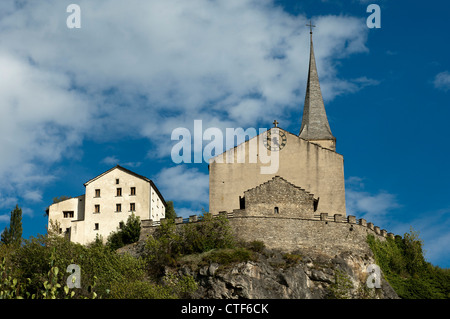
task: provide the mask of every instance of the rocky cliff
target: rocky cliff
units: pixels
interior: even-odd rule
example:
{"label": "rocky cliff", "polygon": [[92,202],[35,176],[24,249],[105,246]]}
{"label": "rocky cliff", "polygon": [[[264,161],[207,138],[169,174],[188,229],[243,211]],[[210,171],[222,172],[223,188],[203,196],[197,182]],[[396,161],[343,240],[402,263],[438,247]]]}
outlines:
{"label": "rocky cliff", "polygon": [[193,276],[199,284],[199,288],[194,297],[198,298],[227,299],[239,298],[256,299],[314,299],[337,298],[366,298],[389,299],[398,298],[397,294],[385,280],[381,278],[381,288],[368,288],[366,282],[368,276],[367,267],[374,262],[370,257],[363,257],[345,253],[330,259],[329,257],[319,255],[306,257],[299,254],[284,254],[280,251],[270,250],[265,250],[257,255],[256,260],[241,262],[228,265],[222,265],[218,263],[213,263],[198,268],[187,265],[180,266],[179,273]]}
{"label": "rocky cliff", "polygon": [[[278,250],[264,248],[252,253],[252,258],[244,261],[230,262],[211,262],[209,256],[211,252],[201,254],[193,256],[186,256],[180,259],[177,267],[166,268],[166,272],[176,272],[181,275],[190,275],[196,280],[199,288],[192,297],[206,299],[235,299],[239,298],[254,299],[314,299],[343,298],[360,299],[365,298],[388,299],[397,299],[398,296],[386,280],[381,275],[380,288],[368,288],[367,281],[369,274],[367,270],[369,265],[375,264],[370,251],[363,256],[350,252],[345,252],[335,256],[297,252],[288,253]],[[127,251],[138,256],[142,250],[143,242],[133,246],[121,249],[122,253]]]}

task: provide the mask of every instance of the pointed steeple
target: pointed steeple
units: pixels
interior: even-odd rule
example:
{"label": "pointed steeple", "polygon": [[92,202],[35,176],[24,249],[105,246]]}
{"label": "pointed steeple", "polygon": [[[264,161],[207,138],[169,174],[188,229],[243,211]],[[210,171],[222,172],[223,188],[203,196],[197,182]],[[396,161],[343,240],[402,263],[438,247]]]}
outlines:
{"label": "pointed steeple", "polygon": [[303,138],[312,142],[320,144],[325,147],[335,150],[335,138],[332,134],[328,121],[321,91],[314,53],[312,37],[312,26],[311,22],[308,26],[310,27],[310,56],[308,78],[302,121],[299,137]]}

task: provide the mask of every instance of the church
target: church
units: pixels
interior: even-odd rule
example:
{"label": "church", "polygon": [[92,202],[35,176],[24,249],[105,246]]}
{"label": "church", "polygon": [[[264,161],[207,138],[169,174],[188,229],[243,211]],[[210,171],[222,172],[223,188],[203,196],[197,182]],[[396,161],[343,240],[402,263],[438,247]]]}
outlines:
{"label": "church", "polygon": [[[270,185],[276,182],[285,185],[291,185],[291,194],[297,194],[299,188],[310,194],[314,208],[309,214],[314,214],[326,213],[331,216],[336,215],[346,216],[345,196],[344,160],[342,155],[336,152],[336,139],[333,135],[328,121],[320,86],[314,53],[312,32],[310,28],[310,55],[307,85],[302,120],[298,134],[291,133],[278,126],[278,122],[274,120],[274,127],[263,133],[248,140],[242,144],[210,159],[209,168],[209,182],[210,190],[209,197],[210,213],[215,214],[222,212],[245,208],[246,195],[251,189],[260,188],[271,180]],[[278,170],[270,174],[263,173],[261,169],[265,164],[260,161],[252,161],[252,151],[257,152],[256,157],[260,159],[263,152],[267,152],[271,155],[277,155],[278,163]],[[269,194],[266,194],[268,207],[259,209],[269,215],[274,214],[284,215],[285,211],[281,206],[286,206],[286,201],[279,199],[283,204]],[[239,148],[245,150],[245,160],[229,162],[226,158],[237,156],[234,151]],[[291,202],[288,206],[297,205],[295,201],[298,196],[288,196]],[[257,140],[262,141],[257,149],[250,147]],[[299,216],[304,214],[298,210]]]}

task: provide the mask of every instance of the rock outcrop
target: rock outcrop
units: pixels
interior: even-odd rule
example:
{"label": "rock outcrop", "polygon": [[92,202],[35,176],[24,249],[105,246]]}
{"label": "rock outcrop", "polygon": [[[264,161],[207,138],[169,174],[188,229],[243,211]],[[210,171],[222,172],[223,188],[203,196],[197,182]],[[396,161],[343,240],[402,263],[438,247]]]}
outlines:
{"label": "rock outcrop", "polygon": [[195,293],[194,298],[218,299],[235,299],[239,298],[254,299],[307,299],[348,298],[359,299],[363,298],[392,299],[399,297],[385,279],[381,277],[381,288],[368,288],[366,282],[369,275],[366,268],[374,262],[370,256],[360,257],[347,252],[334,257],[319,255],[306,257],[300,254],[291,254],[287,255],[279,251],[264,249],[264,251],[257,254],[256,260],[241,262],[229,265],[224,265],[213,263],[199,267],[194,267],[188,264],[182,265],[177,270],[179,274],[193,276],[199,285],[199,290]]}

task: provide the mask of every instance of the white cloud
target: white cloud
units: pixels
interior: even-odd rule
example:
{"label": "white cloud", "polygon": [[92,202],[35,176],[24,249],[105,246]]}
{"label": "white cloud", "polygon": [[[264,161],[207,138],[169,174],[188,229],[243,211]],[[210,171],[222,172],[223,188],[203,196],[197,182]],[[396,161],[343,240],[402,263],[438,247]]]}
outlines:
{"label": "white cloud", "polygon": [[[14,0],[4,0],[1,5],[0,34],[0,67],[2,74],[0,81],[0,151],[0,179],[9,181],[1,187],[20,197],[53,180],[56,176],[49,171],[52,165],[68,157],[80,157],[78,150],[85,139],[108,141],[131,137],[148,137],[155,145],[148,154],[167,157],[170,153],[170,134],[175,127],[189,127],[195,119],[202,119],[206,127],[234,127],[253,126],[259,121],[271,123],[275,117],[302,106],[307,74],[309,47],[309,33],[306,27],[307,17],[290,15],[268,1],[241,0],[217,1],[199,0],[107,1],[79,1],[82,17],[82,29],[67,29],[66,24],[66,2],[55,0],[22,2],[19,6]],[[364,81],[339,78],[335,61],[353,54],[366,52],[367,29],[364,19],[345,16],[321,16],[314,19],[317,26],[314,34],[316,58],[325,98],[329,100],[340,94],[351,92],[373,82],[369,78]],[[136,167],[140,160],[126,163]],[[112,164],[113,157],[103,159]]]}
{"label": "white cloud", "polygon": [[164,169],[159,173],[155,180],[155,182],[166,200],[173,200],[175,205],[180,202],[191,202],[199,204],[207,204],[209,201],[209,176],[200,172],[195,168],[188,168],[185,166],[179,165]]}
{"label": "white cloud", "polygon": [[450,74],[447,70],[436,75],[433,83],[434,83],[435,88],[445,91],[446,91],[450,90]]}
{"label": "white cloud", "polygon": [[353,176],[348,178],[346,181],[346,205],[347,215],[359,216],[365,218],[368,222],[372,222],[382,226],[391,216],[387,216],[395,209],[401,207],[396,198],[396,196],[385,191],[379,191],[375,194],[363,190],[364,188],[363,178]]}
{"label": "white cloud", "polygon": [[42,192],[37,190],[32,190],[28,191],[23,195],[24,199],[25,199],[32,202],[41,202],[42,200]]}
{"label": "white cloud", "polygon": [[119,162],[118,158],[115,156],[108,156],[103,159],[102,159],[101,163],[109,165],[117,165]]}

